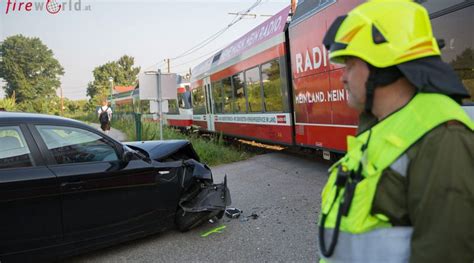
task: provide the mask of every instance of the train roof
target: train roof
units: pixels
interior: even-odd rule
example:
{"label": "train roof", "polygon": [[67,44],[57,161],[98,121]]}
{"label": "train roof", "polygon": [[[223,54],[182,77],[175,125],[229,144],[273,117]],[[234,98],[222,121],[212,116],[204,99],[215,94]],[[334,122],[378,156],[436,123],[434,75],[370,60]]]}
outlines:
{"label": "train roof", "polygon": [[284,31],[290,11],[290,6],[287,6],[279,12],[244,35],[226,47],[193,68],[192,72],[193,76],[192,81],[202,78],[205,74],[218,68],[225,68],[225,64],[229,64],[230,60],[237,57],[247,51],[262,44],[268,40],[281,35]]}
{"label": "train roof", "polygon": [[292,20],[290,24],[290,28],[305,20],[317,13],[325,9],[335,3],[336,3],[336,0],[327,0],[323,1],[319,0],[306,0],[304,1],[298,1],[298,5],[296,9],[295,13],[292,17]]}

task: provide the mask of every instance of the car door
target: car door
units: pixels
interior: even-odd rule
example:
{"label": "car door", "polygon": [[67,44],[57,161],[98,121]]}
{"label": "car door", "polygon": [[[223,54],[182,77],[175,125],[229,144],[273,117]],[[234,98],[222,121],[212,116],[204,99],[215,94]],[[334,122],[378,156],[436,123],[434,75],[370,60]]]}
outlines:
{"label": "car door", "polygon": [[46,166],[26,126],[16,123],[0,123],[0,261],[8,261],[13,255],[19,252],[31,251],[41,248],[51,248],[58,244],[62,239],[61,218],[61,206],[59,192],[59,186],[57,178]]}
{"label": "car door", "polygon": [[160,187],[159,172],[153,166],[141,159],[136,158],[126,163],[121,162],[121,145],[91,128],[38,124],[34,126],[34,133],[38,134],[40,150],[49,158],[49,167],[58,178],[62,197],[62,205],[63,225],[65,241],[79,241],[101,237],[97,242],[105,242],[108,236],[127,235],[164,218],[168,212],[160,204]]}

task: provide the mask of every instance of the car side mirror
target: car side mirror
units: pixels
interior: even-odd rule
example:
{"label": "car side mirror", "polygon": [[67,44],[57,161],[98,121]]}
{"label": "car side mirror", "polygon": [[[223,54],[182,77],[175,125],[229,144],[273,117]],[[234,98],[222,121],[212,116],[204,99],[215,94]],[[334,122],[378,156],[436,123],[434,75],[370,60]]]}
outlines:
{"label": "car side mirror", "polygon": [[124,151],[123,155],[122,156],[121,161],[126,164],[127,164],[132,160],[134,155],[133,156],[133,152],[129,151]]}

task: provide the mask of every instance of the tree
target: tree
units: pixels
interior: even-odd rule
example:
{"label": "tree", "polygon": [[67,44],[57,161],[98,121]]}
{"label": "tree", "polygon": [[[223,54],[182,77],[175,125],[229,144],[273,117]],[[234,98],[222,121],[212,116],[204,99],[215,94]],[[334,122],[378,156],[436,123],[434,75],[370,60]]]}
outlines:
{"label": "tree", "polygon": [[118,83],[123,86],[135,86],[137,83],[137,76],[140,71],[140,67],[133,67],[134,63],[134,58],[130,56],[124,55],[117,62],[118,65],[120,70],[121,75],[117,80]]}
{"label": "tree", "polygon": [[110,85],[109,78],[112,77],[114,85],[125,86],[135,86],[137,83],[137,76],[140,70],[140,67],[134,67],[134,58],[130,56],[124,55],[116,61],[106,63],[97,67],[93,70],[94,81],[88,83],[87,94],[91,99],[97,101],[110,95]]}
{"label": "tree", "polygon": [[64,74],[64,69],[54,57],[53,51],[43,44],[39,38],[31,38],[20,35],[17,35],[6,38],[0,46],[0,51],[3,55],[3,59],[0,62],[0,78],[3,78],[7,83],[4,89],[7,96],[10,97],[15,93],[16,102],[20,103],[33,100],[46,98],[48,96],[56,96],[56,89],[61,85],[59,77]]}

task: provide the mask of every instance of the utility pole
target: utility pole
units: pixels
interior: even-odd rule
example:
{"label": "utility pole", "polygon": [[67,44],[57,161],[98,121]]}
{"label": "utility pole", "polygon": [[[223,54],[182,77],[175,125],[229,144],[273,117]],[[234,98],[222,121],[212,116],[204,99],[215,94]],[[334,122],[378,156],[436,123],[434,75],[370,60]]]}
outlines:
{"label": "utility pole", "polygon": [[110,107],[114,106],[113,105],[113,77],[109,77],[110,87]]}
{"label": "utility pole", "polygon": [[63,93],[63,89],[61,85],[60,89],[61,103],[61,107],[60,105],[61,109],[61,116],[65,115],[64,114],[64,104]]}
{"label": "utility pole", "polygon": [[171,73],[170,70],[170,59],[165,59],[165,61],[167,64],[167,73]]}

